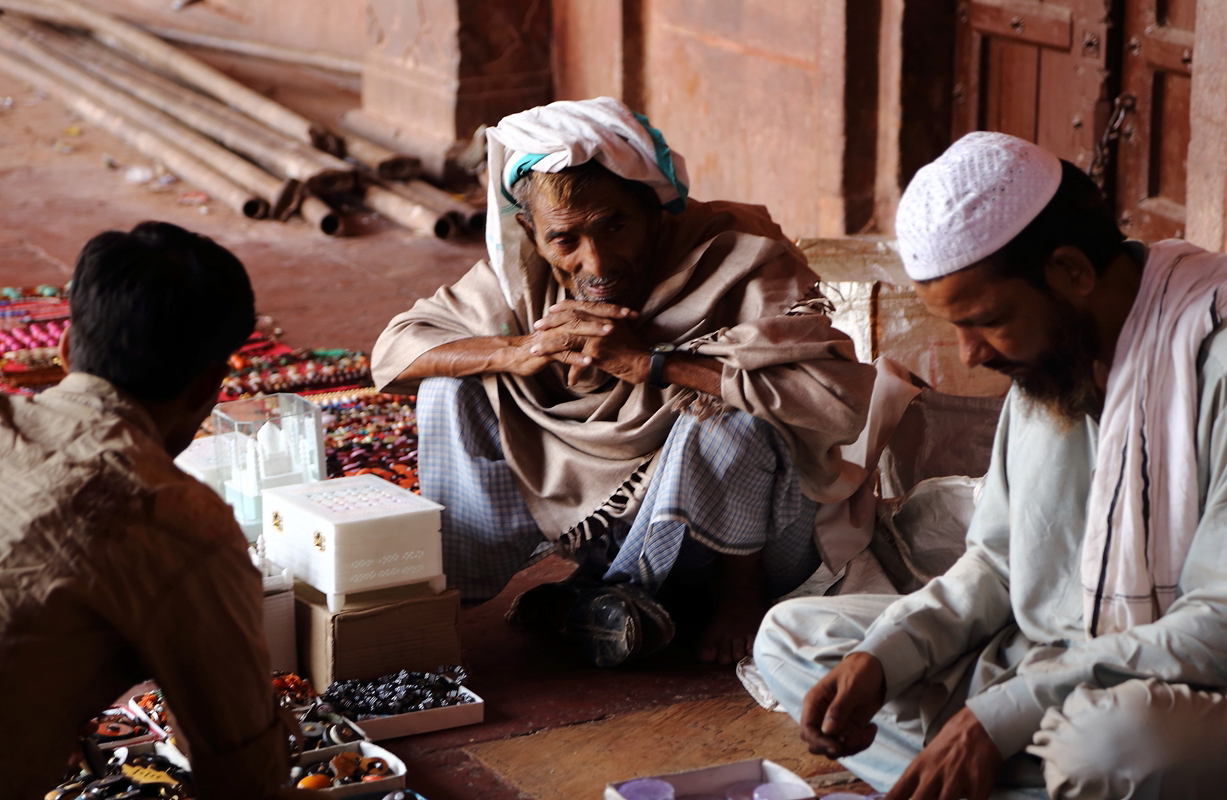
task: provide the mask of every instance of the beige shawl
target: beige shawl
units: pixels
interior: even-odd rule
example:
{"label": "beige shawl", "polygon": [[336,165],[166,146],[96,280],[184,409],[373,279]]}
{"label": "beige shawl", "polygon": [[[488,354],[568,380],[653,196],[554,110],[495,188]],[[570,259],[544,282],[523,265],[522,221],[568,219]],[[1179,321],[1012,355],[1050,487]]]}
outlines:
{"label": "beige shawl", "polygon": [[[855,441],[864,424],[874,378],[873,367],[856,362],[852,341],[829,324],[826,301],[814,290],[815,276],[763,208],[732,203],[691,203],[680,216],[664,216],[656,253],[655,284],[633,325],[644,343],[672,342],[723,362],[722,403],[769,421],[788,441],[807,496],[825,500],[821,493],[841,475],[840,446]],[[634,514],[654,461],[681,408],[696,400],[694,391],[675,386],[661,391],[620,381],[591,367],[578,386],[567,389],[563,365],[555,365],[531,377],[491,373],[482,380],[499,419],[504,454],[532,514],[548,539],[574,546],[598,534],[610,519]],[[394,318],[376,343],[371,361],[376,385],[388,391],[412,392],[415,386],[396,383],[396,377],[420,355],[436,346],[469,337],[527,334],[548,307],[566,295],[525,239],[518,255],[525,277],[510,308],[492,270],[483,260],[455,284],[417,302],[411,310]]]}

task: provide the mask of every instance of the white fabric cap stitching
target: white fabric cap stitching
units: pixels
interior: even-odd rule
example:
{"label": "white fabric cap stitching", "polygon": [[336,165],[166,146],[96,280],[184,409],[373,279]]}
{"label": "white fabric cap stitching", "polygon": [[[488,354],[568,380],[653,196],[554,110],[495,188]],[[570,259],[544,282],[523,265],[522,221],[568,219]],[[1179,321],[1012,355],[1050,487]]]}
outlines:
{"label": "white fabric cap stitching", "polygon": [[901,198],[896,217],[898,248],[908,275],[917,282],[938,278],[966,268],[997,251],[1021,232],[1039,214],[1056,193],[1062,174],[1061,162],[1054,154],[1030,142],[1003,133],[975,132],[960,138],[936,160],[918,171]]}

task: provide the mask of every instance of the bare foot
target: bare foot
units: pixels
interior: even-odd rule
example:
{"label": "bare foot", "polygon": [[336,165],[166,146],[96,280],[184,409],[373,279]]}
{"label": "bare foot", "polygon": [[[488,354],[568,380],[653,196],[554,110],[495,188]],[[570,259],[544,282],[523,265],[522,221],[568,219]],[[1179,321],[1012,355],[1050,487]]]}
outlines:
{"label": "bare foot", "polygon": [[761,562],[761,551],[745,555],[721,555],[719,561],[716,609],[699,642],[697,656],[701,661],[725,664],[735,663],[751,653],[756,634],[768,607],[765,597],[765,583]]}
{"label": "bare foot", "polygon": [[721,664],[732,664],[751,654],[755,637],[767,609],[767,603],[759,597],[744,597],[735,599],[728,595],[719,601],[716,611],[704,631],[697,650],[697,657],[703,662],[717,662]]}

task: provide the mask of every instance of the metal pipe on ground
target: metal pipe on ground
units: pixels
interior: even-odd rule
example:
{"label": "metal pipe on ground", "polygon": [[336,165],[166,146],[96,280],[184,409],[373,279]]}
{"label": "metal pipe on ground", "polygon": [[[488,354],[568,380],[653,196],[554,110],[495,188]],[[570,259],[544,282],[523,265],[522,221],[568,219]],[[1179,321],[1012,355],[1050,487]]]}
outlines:
{"label": "metal pipe on ground", "polygon": [[326,203],[313,195],[307,194],[303,198],[299,211],[304,218],[319,231],[330,236],[342,236],[346,235],[344,218]]}
{"label": "metal pipe on ground", "polygon": [[422,174],[421,158],[397,152],[377,143],[355,134],[345,134],[344,139],[347,156],[371,170],[383,180],[402,181],[416,178]]}
{"label": "metal pipe on ground", "polygon": [[476,207],[466,202],[457,199],[449,193],[423,180],[416,179],[404,182],[389,184],[389,188],[409,199],[441,212],[449,214],[458,219],[466,231],[479,232],[484,229],[486,214],[485,209]]}
{"label": "metal pipe on ground", "polygon": [[[355,135],[386,147],[413,152],[407,145],[412,143],[409,137],[395,125],[362,112],[360,109],[353,109],[341,115],[338,122],[345,136]],[[2,0],[1,5],[12,0]]]}
{"label": "metal pipe on ground", "polygon": [[[335,73],[344,85],[361,76],[363,66],[360,60],[347,58],[323,51],[305,50],[249,40],[190,32],[185,30],[149,25],[130,20],[124,20],[138,29],[164,40],[194,47],[258,58]],[[67,12],[58,12],[43,5],[41,0],[5,0],[0,12],[9,11],[59,24],[72,24],[73,20]]]}
{"label": "metal pipe on ground", "polygon": [[352,135],[397,152],[420,158],[422,174],[435,181],[443,181],[455,172],[448,155],[449,148],[435,140],[416,135],[358,109],[352,109],[337,117],[337,123],[347,137]]}
{"label": "metal pipe on ground", "polygon": [[362,60],[350,59],[327,52],[304,50],[255,41],[197,33],[174,28],[141,26],[147,31],[162,39],[188,45],[321,69],[333,72],[356,76],[361,74],[363,67]]}
{"label": "metal pipe on ground", "polygon": [[91,39],[62,33],[44,24],[30,21],[32,35],[58,52],[117,87],[253,160],[280,177],[300,180],[312,193],[328,195],[353,191],[357,185],[357,176],[352,166],[335,157],[309,147],[278,132],[261,126],[254,120],[210,98],[187,89],[160,75],[149,70]]}
{"label": "metal pipe on ground", "polygon": [[28,0],[18,0],[10,7],[7,0],[0,0],[0,8],[13,8],[42,19],[53,21],[65,21],[88,28],[95,37],[146,62],[177,76],[235,108],[294,138],[335,154],[341,151],[344,143],[335,133],[273,101],[153,35],[114,17],[94,10],[75,0],[40,0],[31,8]]}
{"label": "metal pipe on ground", "polygon": [[252,219],[262,219],[268,216],[270,206],[268,201],[239,186],[218,171],[157,135],[99,103],[55,75],[5,50],[0,50],[0,69],[27,83],[41,88],[64,103],[88,122],[116,136],[149,157],[156,159],[176,174],[217,200]]}
{"label": "metal pipe on ground", "polygon": [[[176,28],[161,27],[125,20],[134,27],[169,42],[175,42],[189,46],[254,57],[323,70],[345,76],[360,76],[363,68],[361,60],[348,58],[321,51],[310,51],[262,42],[192,32]],[[53,22],[67,24],[73,22],[69,13],[46,7],[41,0],[5,0],[3,9]]]}
{"label": "metal pipe on ground", "polygon": [[73,63],[13,28],[8,22],[0,17],[0,47],[21,56],[87,95],[109,110],[127,118],[179,149],[208,164],[251,193],[268,201],[272,217],[283,220],[295,211],[301,198],[301,184],[296,180],[281,181],[249,162],[180,123],[166,114],[151,107],[92,76]]}
{"label": "metal pipe on ground", "polygon": [[458,226],[453,218],[380,186],[372,184],[365,188],[365,204],[373,210],[401,225],[417,232],[433,235],[442,239],[450,238],[458,232]]}

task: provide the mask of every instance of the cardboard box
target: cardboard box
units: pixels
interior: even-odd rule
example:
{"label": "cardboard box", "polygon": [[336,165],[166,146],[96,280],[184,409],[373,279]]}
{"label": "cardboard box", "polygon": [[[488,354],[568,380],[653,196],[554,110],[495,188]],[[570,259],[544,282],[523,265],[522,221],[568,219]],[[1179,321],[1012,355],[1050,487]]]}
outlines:
{"label": "cardboard box", "polygon": [[332,797],[343,797],[366,796],[381,797],[385,794],[405,787],[406,766],[402,760],[383,748],[364,741],[343,746],[330,752],[318,751],[309,751],[302,754],[296,759],[298,765],[303,766],[329,760],[340,751],[357,751],[364,757],[377,757],[386,761],[393,774],[388,777],[375,781],[363,782],[323,789],[314,790],[315,793]]}
{"label": "cardboard box", "polygon": [[321,593],[302,583],[295,583],[296,614],[300,667],[318,691],[323,692],[332,681],[343,679],[370,680],[405,669],[415,671],[433,671],[441,666],[461,663],[461,647],[458,626],[460,595],[455,589],[435,594],[425,584],[369,593],[366,602],[356,602],[341,611],[330,612]]}
{"label": "cardboard box", "polygon": [[266,560],[261,568],[263,579],[264,596],[263,601],[265,635],[269,651],[271,670],[298,673],[298,658],[296,640],[295,603],[293,589],[293,579],[289,571]]}
{"label": "cardboard box", "polygon": [[461,693],[473,702],[402,714],[368,718],[356,723],[370,739],[378,740],[390,739],[454,727],[480,723],[484,718],[484,700],[469,689],[461,687]]}
{"label": "cardboard box", "polygon": [[[677,797],[698,794],[713,794],[724,797],[724,788],[734,783],[753,780],[788,784],[809,790],[809,797],[814,797],[813,791],[803,779],[780,765],[766,759],[756,759],[678,773],[654,776],[640,776],[665,781],[673,785]],[[625,800],[616,788],[634,777],[614,782],[605,786],[604,800]]]}

